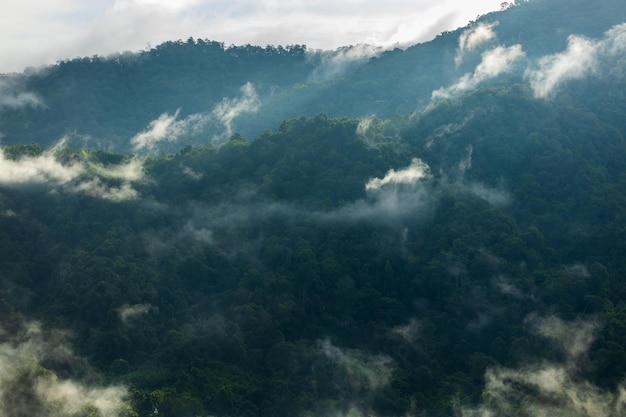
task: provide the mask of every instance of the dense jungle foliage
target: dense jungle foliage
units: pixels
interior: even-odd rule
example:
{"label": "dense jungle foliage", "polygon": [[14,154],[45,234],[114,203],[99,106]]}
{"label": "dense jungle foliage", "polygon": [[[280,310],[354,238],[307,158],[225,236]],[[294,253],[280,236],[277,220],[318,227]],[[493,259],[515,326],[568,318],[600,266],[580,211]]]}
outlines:
{"label": "dense jungle foliage", "polygon": [[[623,393],[626,369],[626,87],[623,33],[624,7],[619,2],[547,1],[535,0],[483,18],[497,20],[499,42],[528,38],[526,57],[557,63],[571,33],[589,36],[578,45],[593,45],[596,65],[587,73],[569,74],[546,95],[540,95],[528,68],[511,70],[470,89],[435,100],[429,95],[480,63],[480,53],[446,75],[439,72],[454,55],[462,29],[404,51],[396,50],[357,64],[333,79],[308,79],[317,64],[303,47],[229,47],[210,41],[171,42],[139,54],[69,60],[27,78],[23,92],[35,91],[45,105],[0,109],[0,129],[6,136],[0,155],[0,412],[7,415],[138,416],[426,416],[547,415],[614,416],[626,414]],[[135,135],[166,111],[184,118],[221,104],[233,107],[259,100],[257,112],[246,112],[222,139],[215,141],[212,121],[200,127],[189,141],[163,139],[147,153],[131,145],[149,137]],[[234,128],[267,118],[266,129],[251,137]],[[406,72],[419,53],[429,57],[433,70]],[[93,136],[80,143],[55,140],[73,128]],[[552,26],[552,41],[540,42],[534,38]],[[386,109],[375,118],[368,103]],[[242,101],[228,101],[238,94],[250,95]],[[254,94],[240,86],[253,81]],[[298,115],[283,118],[287,107]],[[538,30],[527,29],[533,18]]]}
{"label": "dense jungle foliage", "polygon": [[[133,407],[142,416],[156,408],[163,415],[325,415],[352,407],[382,415],[403,415],[413,409],[448,416],[453,406],[480,401],[485,370],[492,365],[518,367],[535,357],[559,359],[559,351],[528,331],[525,321],[532,314],[551,314],[571,321],[581,316],[599,318],[604,327],[590,350],[583,376],[606,390],[615,389],[626,371],[625,249],[626,143],[620,130],[584,111],[535,99],[521,87],[510,94],[497,87],[480,90],[462,100],[442,103],[418,122],[408,117],[394,123],[372,119],[368,130],[358,134],[359,120],[320,117],[288,120],[275,132],[268,131],[251,143],[236,135],[220,148],[205,144],[145,160],[142,179],[132,184],[138,194],[119,201],[95,198],[79,191],[98,178],[112,190],[124,188],[119,179],[96,172],[133,161],[129,156],[64,148],[45,151],[35,144],[4,147],[6,159],[15,163],[49,154],[65,166],[87,162],[92,168],[70,182],[22,189],[3,187],[0,218],[4,309],[10,317],[30,317],[73,331],[72,345],[108,380],[131,386]],[[368,191],[365,184],[411,166],[414,157],[429,165],[431,173],[412,184],[392,184]],[[456,133],[434,138],[430,126],[440,117],[452,120],[488,108]]]}

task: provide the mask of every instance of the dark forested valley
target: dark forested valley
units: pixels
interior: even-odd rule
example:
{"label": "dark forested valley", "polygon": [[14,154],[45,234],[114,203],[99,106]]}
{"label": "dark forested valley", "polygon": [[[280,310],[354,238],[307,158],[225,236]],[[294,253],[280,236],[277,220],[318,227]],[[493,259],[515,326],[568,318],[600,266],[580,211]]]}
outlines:
{"label": "dark forested valley", "polygon": [[172,41],[145,52],[66,60],[55,66],[0,76],[0,369],[0,415],[13,416],[447,416],[560,416],[611,417],[626,414],[626,67],[626,8],[619,1],[535,0],[517,3],[422,45],[365,55],[361,45],[334,51],[310,51],[304,46],[228,46],[209,40]]}

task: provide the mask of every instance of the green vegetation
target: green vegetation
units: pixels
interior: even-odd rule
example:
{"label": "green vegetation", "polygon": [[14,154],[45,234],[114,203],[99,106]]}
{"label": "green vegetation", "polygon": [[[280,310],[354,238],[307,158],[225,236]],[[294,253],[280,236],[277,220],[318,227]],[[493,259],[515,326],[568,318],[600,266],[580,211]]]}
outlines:
{"label": "green vegetation", "polygon": [[[183,416],[379,416],[584,415],[578,399],[608,416],[625,411],[619,395],[626,373],[626,78],[622,70],[626,48],[606,32],[624,10],[607,0],[597,18],[578,32],[595,38],[595,70],[571,75],[543,96],[529,76],[515,70],[432,103],[429,94],[463,75],[480,53],[446,74],[441,69],[453,61],[461,29],[422,46],[388,52],[332,79],[308,79],[316,64],[304,47],[230,47],[207,41],[170,42],[140,54],[71,60],[26,78],[24,91],[37,91],[46,106],[0,109],[0,130],[7,135],[0,157],[0,369],[0,415]],[[501,41],[508,43],[518,24],[536,18],[538,28],[552,27],[561,36],[540,44],[534,38],[524,47],[528,57],[564,52],[572,26],[556,15],[588,13],[587,2],[537,2],[515,5],[498,16]],[[223,118],[229,134],[216,139],[217,121],[202,118],[221,105],[259,107],[235,125]],[[180,142],[147,134],[151,120],[184,129],[164,113],[194,126]],[[55,142],[73,128],[93,136],[82,145]],[[425,70],[401,77],[418,54]],[[240,87],[254,82],[254,93]],[[146,137],[130,143],[142,130]]]}

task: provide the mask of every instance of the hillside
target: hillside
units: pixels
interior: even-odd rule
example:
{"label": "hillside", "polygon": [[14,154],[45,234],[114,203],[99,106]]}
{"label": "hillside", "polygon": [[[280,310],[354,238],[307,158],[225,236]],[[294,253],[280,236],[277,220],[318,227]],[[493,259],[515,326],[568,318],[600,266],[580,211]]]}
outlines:
{"label": "hillside", "polygon": [[[333,117],[370,117],[390,118],[418,111],[429,105],[435,92],[458,86],[459,81],[470,81],[469,89],[506,78],[520,78],[553,55],[568,51],[568,37],[601,39],[610,28],[626,20],[626,12],[619,0],[609,0],[601,3],[585,0],[533,0],[482,17],[468,27],[441,34],[433,41],[387,52],[361,45],[330,51],[310,51],[302,45],[260,47],[249,45],[228,47],[219,42],[190,38],[186,41],[168,42],[147,51],[104,57],[78,58],[59,62],[56,66],[28,70],[21,74],[5,75],[0,87],[5,98],[0,106],[0,130],[4,144],[36,142],[46,147],[64,139],[74,146],[122,152],[146,151],[138,137],[147,132],[160,131],[158,148],[174,152],[189,144],[203,143],[208,139],[218,144],[237,131],[252,140],[266,129],[277,129],[283,120],[323,113]],[[456,94],[465,91],[457,88],[448,92]]]}
{"label": "hillside", "polygon": [[[27,105],[1,107],[0,131],[6,132],[0,158],[0,414],[79,416],[488,416],[614,416],[626,414],[623,392],[626,373],[626,96],[624,8],[616,2],[536,1],[509,8],[426,44],[386,53],[355,65],[334,78],[309,79],[316,65],[305,48],[228,47],[203,41],[172,42],[135,56],[73,60],[22,79],[27,86],[12,98]],[[406,91],[416,73],[405,70],[421,54],[431,67],[421,73],[423,84]],[[218,84],[196,75],[219,62],[229,67]],[[50,118],[47,127],[34,117],[28,131],[22,123],[35,111]],[[61,144],[52,138],[65,133],[72,119],[77,133]],[[264,123],[262,132],[246,138],[238,130]],[[239,119],[226,108],[249,109]],[[73,108],[72,118],[52,117]],[[302,113],[278,122],[286,111]],[[35,132],[46,140],[22,140]],[[472,40],[483,49],[464,49]],[[528,29],[520,40],[518,24]],[[181,50],[196,58],[181,60]],[[66,83],[70,69],[76,84]],[[552,42],[538,40],[552,32]]]}

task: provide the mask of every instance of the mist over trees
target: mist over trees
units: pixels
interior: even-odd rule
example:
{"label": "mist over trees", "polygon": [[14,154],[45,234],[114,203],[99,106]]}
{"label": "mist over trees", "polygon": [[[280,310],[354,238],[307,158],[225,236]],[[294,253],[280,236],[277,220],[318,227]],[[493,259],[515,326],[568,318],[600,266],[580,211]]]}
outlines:
{"label": "mist over trees", "polygon": [[626,340],[626,164],[626,73],[626,11],[619,1],[523,1],[424,44],[386,52],[357,46],[335,51],[310,51],[304,46],[228,46],[209,40],[172,41],[143,52],[67,60],[54,66],[0,77],[0,307],[0,414],[78,416],[425,416],[548,415],[613,416],[625,414]]}

